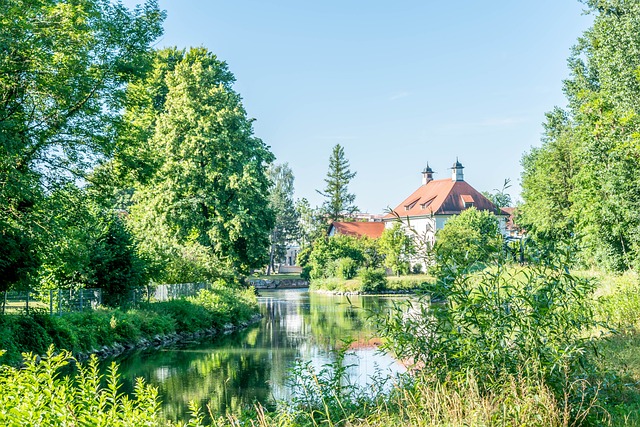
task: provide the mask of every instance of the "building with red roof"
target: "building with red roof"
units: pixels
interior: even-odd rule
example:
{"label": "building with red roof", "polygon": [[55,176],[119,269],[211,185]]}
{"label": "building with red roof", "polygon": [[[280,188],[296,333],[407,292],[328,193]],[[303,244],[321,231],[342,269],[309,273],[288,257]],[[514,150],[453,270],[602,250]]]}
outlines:
{"label": "building with red roof", "polygon": [[506,220],[509,215],[498,208],[488,199],[464,180],[462,164],[457,159],[451,168],[452,172],[451,178],[436,180],[432,179],[434,172],[428,165],[422,172],[422,185],[407,197],[388,214],[382,218],[386,228],[392,227],[395,222],[399,221],[419,234],[426,241],[434,243],[436,231],[443,228],[448,219],[471,207],[481,210],[490,211],[497,215],[501,229],[504,235]]}

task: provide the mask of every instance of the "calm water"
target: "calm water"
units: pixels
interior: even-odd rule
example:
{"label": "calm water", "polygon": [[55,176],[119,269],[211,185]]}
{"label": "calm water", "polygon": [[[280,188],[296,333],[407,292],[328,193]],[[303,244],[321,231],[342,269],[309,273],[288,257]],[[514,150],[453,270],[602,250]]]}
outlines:
{"label": "calm water", "polygon": [[353,382],[364,384],[378,371],[393,374],[404,371],[403,367],[391,357],[378,352],[370,320],[370,312],[387,309],[393,300],[404,297],[366,296],[345,297],[322,295],[299,290],[262,291],[258,299],[263,317],[260,323],[245,330],[202,342],[154,351],[140,352],[118,359],[125,388],[131,391],[133,378],[140,376],[158,388],[163,402],[163,413],[168,419],[179,420],[188,418],[188,402],[193,399],[204,407],[209,404],[215,413],[236,412],[257,402],[269,407],[277,400],[290,397],[290,370],[298,362],[310,362],[317,370],[334,360],[334,351],[347,338],[354,340],[351,346],[353,353],[345,358],[344,365],[351,366],[349,373]]}

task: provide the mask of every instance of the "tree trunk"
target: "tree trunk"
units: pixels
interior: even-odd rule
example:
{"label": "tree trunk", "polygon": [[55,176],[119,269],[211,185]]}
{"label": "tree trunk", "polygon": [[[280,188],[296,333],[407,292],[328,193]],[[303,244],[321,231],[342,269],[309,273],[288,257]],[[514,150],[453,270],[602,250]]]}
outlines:
{"label": "tree trunk", "polygon": [[272,241],[270,249],[270,256],[266,274],[268,277],[271,273],[271,271],[273,266],[275,251],[275,247],[276,241],[275,243],[276,234],[275,229],[272,233],[271,240]]}

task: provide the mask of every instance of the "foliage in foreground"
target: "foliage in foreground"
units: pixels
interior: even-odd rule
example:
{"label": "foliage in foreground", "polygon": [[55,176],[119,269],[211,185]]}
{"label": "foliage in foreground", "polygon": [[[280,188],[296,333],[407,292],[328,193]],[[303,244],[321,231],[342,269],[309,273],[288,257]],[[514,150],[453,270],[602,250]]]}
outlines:
{"label": "foliage in foreground", "polygon": [[578,403],[594,399],[598,391],[594,385],[572,389],[573,384],[589,376],[593,370],[589,357],[590,342],[588,336],[596,325],[592,310],[594,285],[591,281],[571,275],[561,263],[552,263],[524,268],[507,268],[501,265],[472,274],[465,274],[456,269],[456,274],[446,275],[434,285],[434,290],[445,299],[442,305],[431,305],[426,299],[394,310],[380,324],[380,334],[388,338],[386,348],[405,360],[443,380],[448,377],[458,379],[473,371],[482,390],[494,390],[503,386],[499,380],[505,376],[539,377],[545,386],[554,392],[558,400],[567,399],[574,418],[578,416]]}
{"label": "foliage in foreground", "polygon": [[77,425],[106,426],[112,427],[123,426],[146,426],[161,425],[158,413],[159,404],[157,390],[145,384],[141,378],[136,381],[135,396],[130,399],[119,391],[119,379],[116,363],[111,364],[103,385],[98,369],[97,359],[93,357],[86,366],[80,365],[78,373],[72,380],[62,375],[60,371],[69,364],[70,353],[64,351],[55,355],[52,347],[41,361],[37,361],[35,356],[25,354],[25,367],[21,370],[4,366],[0,370],[0,425],[29,425],[52,426]]}
{"label": "foliage in foreground", "polygon": [[[372,387],[358,387],[349,382],[342,349],[335,361],[317,372],[309,365],[302,365],[294,372],[296,380],[295,399],[289,404],[282,403],[276,412],[267,413],[260,407],[243,417],[213,418],[213,426],[317,426],[321,425],[384,426],[394,425],[401,426],[480,425],[558,426],[566,425],[566,414],[548,389],[539,381],[518,377],[504,378],[500,389],[491,393],[482,393],[473,374],[459,380],[441,381],[429,375],[419,375],[412,379],[406,378],[394,386],[378,378]],[[52,347],[39,363],[34,356],[25,355],[25,368],[21,370],[8,367],[0,367],[0,422],[4,425],[34,425],[49,426],[72,425],[111,426],[173,426],[171,422],[163,420],[160,414],[157,390],[138,378],[132,398],[119,393],[120,384],[116,363],[112,364],[105,376],[99,373],[97,359],[93,358],[85,365],[79,363],[77,375],[72,378],[62,375],[70,360],[70,354],[64,351],[56,356]],[[202,412],[192,404],[192,416],[186,425],[196,427],[205,425]]]}
{"label": "foliage in foreground", "polygon": [[[397,378],[394,384],[380,376],[373,379],[372,385],[365,387],[357,386],[350,382],[344,362],[345,349],[337,351],[336,360],[317,371],[308,364],[299,365],[294,371],[294,399],[289,403],[281,403],[277,411],[266,414],[260,406],[255,413],[237,418],[218,419],[213,422],[216,427],[243,425],[292,427],[297,426],[407,426],[454,426],[473,425],[496,426],[512,425],[525,426],[558,426],[569,425],[568,412],[539,378],[530,378],[519,376],[507,376],[497,379],[501,386],[489,392],[484,392],[471,370],[465,377],[441,379],[426,373]],[[588,409],[587,402],[579,414],[584,415]]]}

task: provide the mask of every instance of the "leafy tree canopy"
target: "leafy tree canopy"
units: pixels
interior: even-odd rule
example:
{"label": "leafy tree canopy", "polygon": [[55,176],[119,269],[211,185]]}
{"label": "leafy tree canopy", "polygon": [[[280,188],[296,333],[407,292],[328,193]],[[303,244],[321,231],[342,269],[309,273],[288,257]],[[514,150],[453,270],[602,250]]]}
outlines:
{"label": "leafy tree canopy", "polygon": [[594,264],[617,270],[638,266],[640,251],[640,178],[638,171],[640,153],[640,3],[630,0],[587,0],[586,4],[595,16],[594,25],[578,40],[568,61],[572,77],[565,81],[564,90],[569,102],[566,110],[556,109],[547,115],[542,147],[534,149],[523,157],[522,194],[525,203],[521,208],[520,223],[539,244],[563,238],[572,238],[580,246],[579,260],[588,265]]}
{"label": "leafy tree canopy", "polygon": [[480,211],[473,207],[465,210],[460,214],[453,217],[446,222],[444,228],[438,231],[436,237],[435,249],[437,264],[442,265],[446,264],[451,269],[472,266],[477,263],[484,264],[502,249],[502,236],[499,229],[498,221],[493,213],[486,211]]}
{"label": "leafy tree canopy", "polygon": [[146,93],[163,94],[166,86],[166,95],[148,98],[156,101],[164,99],[164,106],[152,106],[159,111],[152,134],[147,142],[156,159],[150,175],[137,183],[130,214],[133,228],[145,252],[168,277],[163,265],[185,274],[184,267],[190,265],[199,266],[180,280],[217,277],[224,272],[243,272],[266,264],[270,234],[274,224],[274,216],[268,200],[270,184],[265,168],[274,159],[266,145],[253,135],[251,120],[247,117],[239,95],[232,90],[233,77],[226,64],[204,48],[193,48],[187,51],[160,51],[156,59],[154,75],[164,75],[164,79],[150,80]]}
{"label": "leafy tree canopy", "polygon": [[56,211],[62,204],[51,204],[51,197],[59,191],[66,192],[67,184],[75,185],[96,162],[113,151],[114,131],[118,127],[126,85],[142,76],[147,70],[151,42],[160,35],[163,16],[155,1],[148,1],[131,12],[120,4],[104,0],[64,1],[54,0],[6,0],[2,2],[0,18],[0,165],[0,239],[4,248],[0,257],[0,267],[4,272],[1,287],[6,288],[27,282],[34,284],[36,268],[52,259],[52,252],[48,248],[59,242],[65,230],[58,228],[68,211]]}

